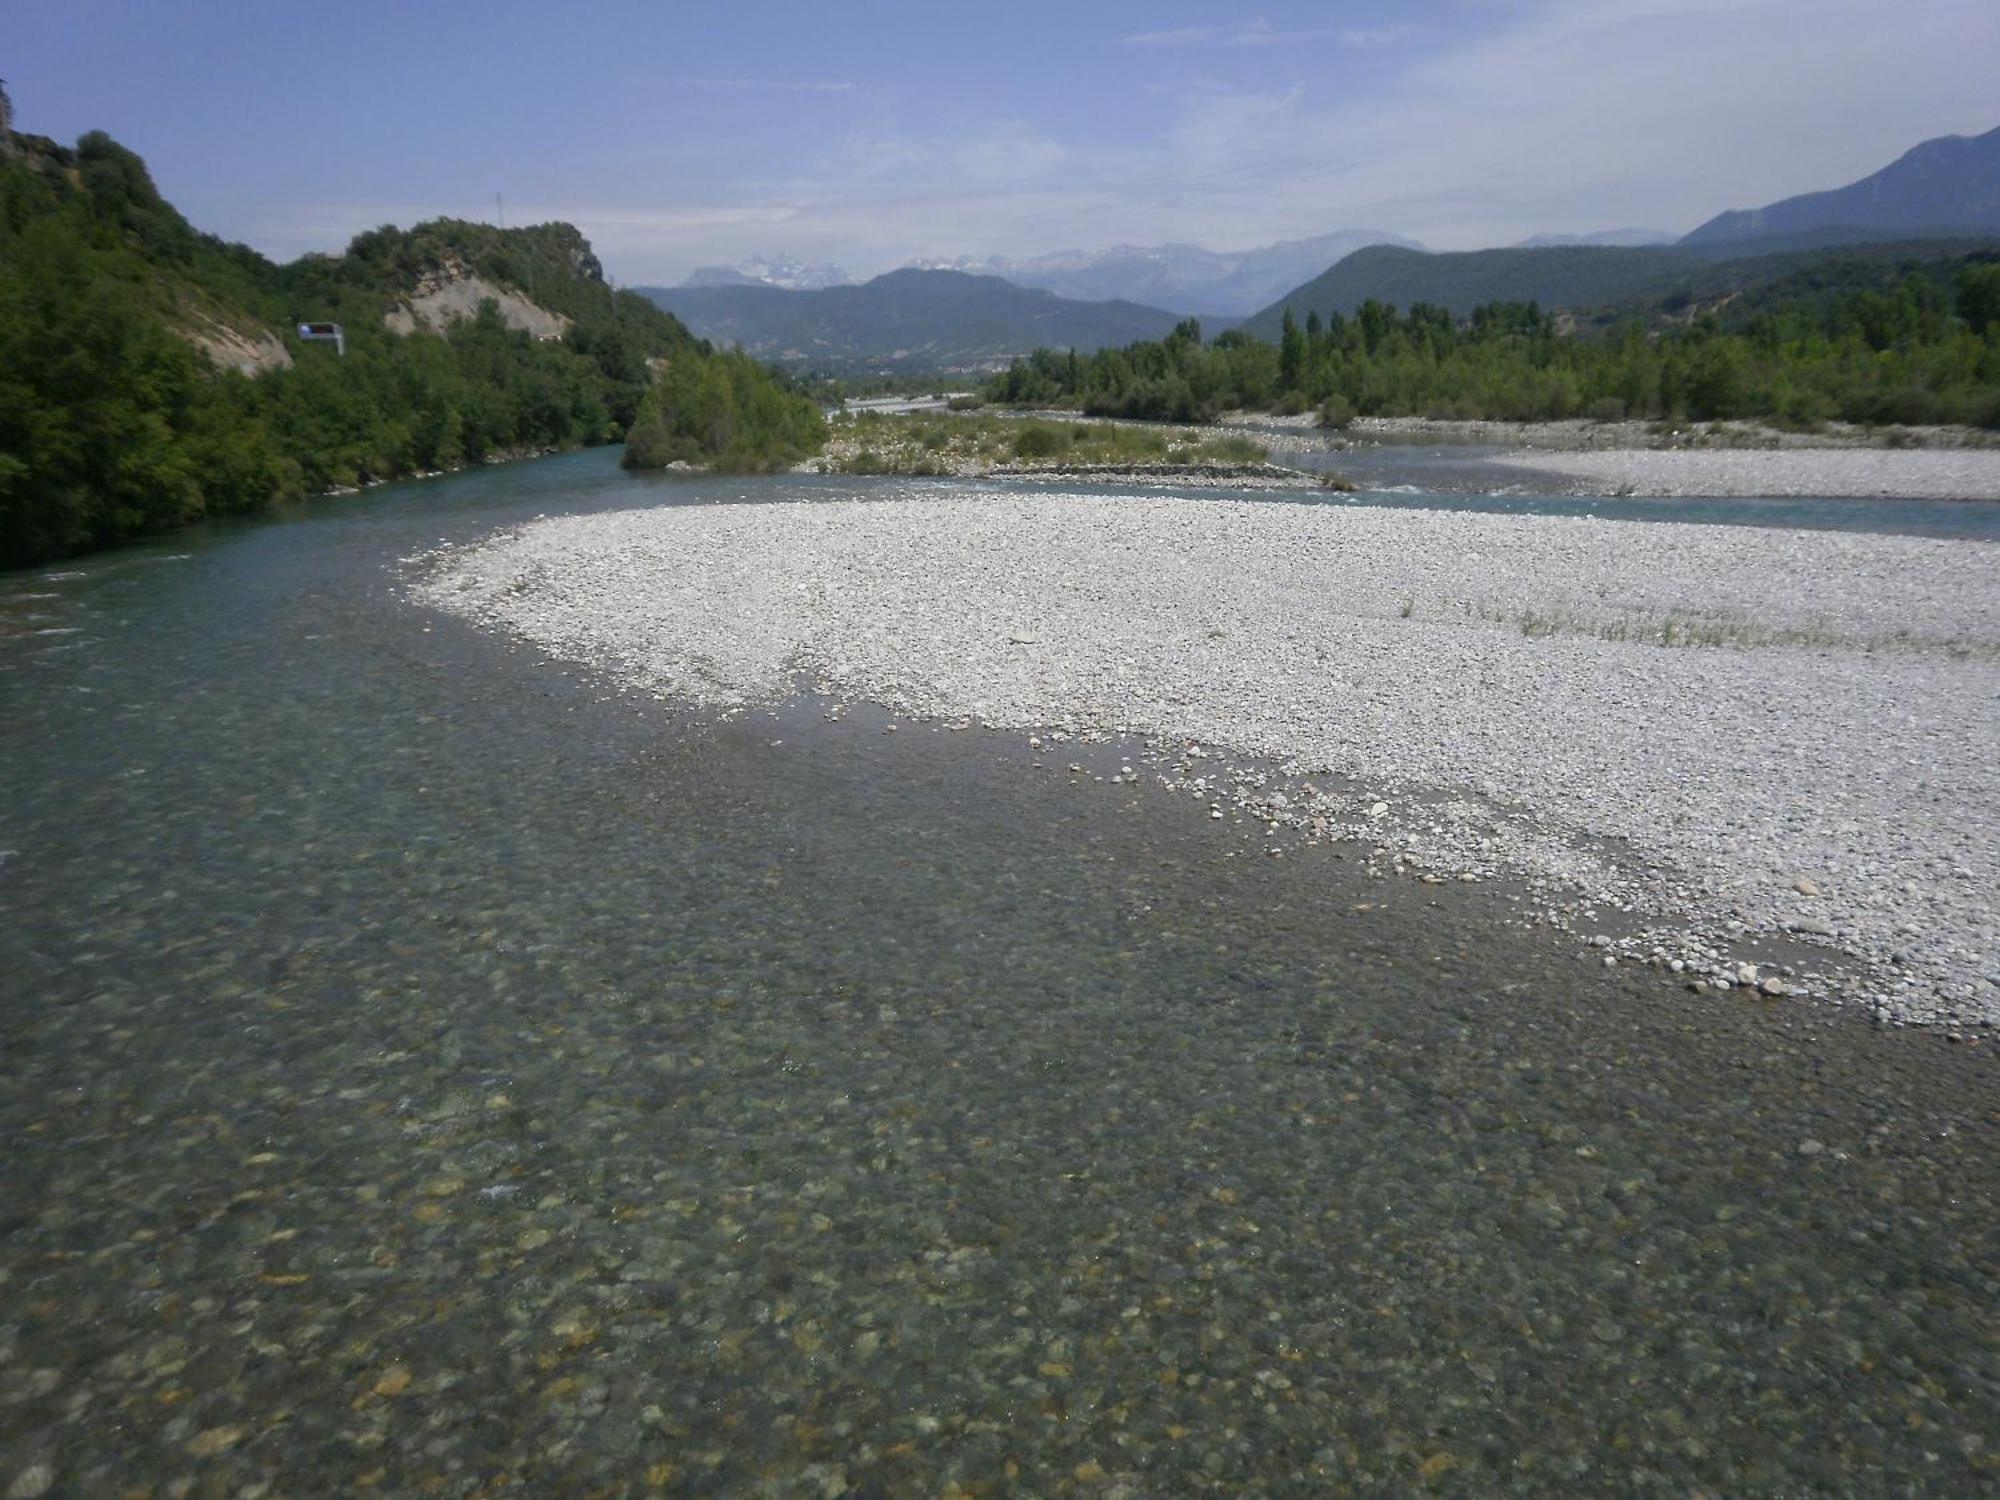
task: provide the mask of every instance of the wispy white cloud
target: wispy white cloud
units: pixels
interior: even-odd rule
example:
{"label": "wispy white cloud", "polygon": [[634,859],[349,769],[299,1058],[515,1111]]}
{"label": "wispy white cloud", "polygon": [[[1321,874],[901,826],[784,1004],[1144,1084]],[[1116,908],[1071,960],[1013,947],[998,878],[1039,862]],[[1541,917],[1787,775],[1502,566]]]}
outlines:
{"label": "wispy white cloud", "polygon": [[[2000,47],[2000,15],[1987,0],[1930,0],[1892,10],[1866,0],[1528,0],[1481,9],[1478,30],[1426,29],[1423,48],[1402,47],[1403,29],[1287,31],[1258,19],[1132,35],[1131,47],[1184,48],[1172,67],[1138,66],[1128,51],[1101,108],[1061,125],[1062,112],[1026,107],[1006,94],[968,95],[962,112],[924,108],[920,123],[896,116],[885,88],[772,81],[771,88],[854,100],[834,126],[783,130],[781,153],[746,136],[723,168],[708,137],[671,132],[627,174],[646,194],[593,206],[564,200],[558,183],[507,215],[571,217],[630,280],[673,280],[693,267],[781,251],[871,274],[917,256],[1027,256],[1061,248],[1183,240],[1224,250],[1366,226],[1408,234],[1444,249],[1514,242],[1531,233],[1642,223],[1683,230],[1719,211],[1853,180],[1926,136],[1995,125],[1988,61]],[[757,79],[713,78],[706,87],[743,90],[748,114],[780,113],[751,103]],[[346,220],[353,230],[395,215],[371,209]],[[1123,111],[1131,128],[1108,126],[1105,108]]]}
{"label": "wispy white cloud", "polygon": [[1364,28],[1351,28],[1338,31],[1333,35],[1341,46],[1353,49],[1362,49],[1387,46],[1422,34],[1423,28],[1413,25],[1398,24]]}
{"label": "wispy white cloud", "polygon": [[1231,28],[1219,26],[1189,26],[1162,31],[1131,34],[1120,39],[1123,45],[1140,47],[1157,46],[1167,47],[1178,46],[1213,45],[1229,33]]}
{"label": "wispy white cloud", "polygon": [[1449,247],[1511,242],[1532,232],[1643,222],[1686,228],[1716,212],[1854,179],[1931,133],[1991,128],[1996,120],[1981,62],[2000,44],[2000,14],[1967,0],[1889,10],[1862,0],[1823,0],[1809,8],[1792,0],[1547,0],[1512,11],[1482,33],[1429,49],[1370,81],[1366,92],[1279,80],[1259,89],[1202,81],[1178,84],[1177,115],[1148,171],[1131,180],[1133,212],[1171,225],[1162,233],[1219,243],[1312,234],[1362,222],[1398,230]]}
{"label": "wispy white cloud", "polygon": [[982,184],[1027,183],[1039,182],[1062,168],[1073,156],[1069,148],[1054,139],[1021,126],[999,127],[960,143],[949,155],[950,165],[965,179]]}
{"label": "wispy white cloud", "polygon": [[1228,24],[1192,26],[1126,35],[1119,40],[1126,46],[1166,48],[1176,47],[1245,48],[1320,42],[1347,48],[1363,48],[1383,45],[1415,35],[1417,28],[1405,25],[1358,28],[1324,27],[1277,29],[1262,17]]}
{"label": "wispy white cloud", "polygon": [[848,80],[793,80],[740,77],[704,77],[691,80],[692,86],[705,89],[735,91],[755,91],[812,94],[839,94],[856,92],[859,84]]}
{"label": "wispy white cloud", "polygon": [[846,182],[863,185],[885,180],[902,182],[930,174],[939,160],[939,150],[934,140],[906,133],[890,121],[882,121],[834,137],[822,150],[813,175],[824,185]]}
{"label": "wispy white cloud", "polygon": [[749,226],[760,227],[787,223],[801,211],[797,205],[767,202],[752,204],[718,204],[696,205],[670,211],[577,209],[552,206],[540,218],[562,218],[579,212],[596,224],[620,231],[677,234]]}

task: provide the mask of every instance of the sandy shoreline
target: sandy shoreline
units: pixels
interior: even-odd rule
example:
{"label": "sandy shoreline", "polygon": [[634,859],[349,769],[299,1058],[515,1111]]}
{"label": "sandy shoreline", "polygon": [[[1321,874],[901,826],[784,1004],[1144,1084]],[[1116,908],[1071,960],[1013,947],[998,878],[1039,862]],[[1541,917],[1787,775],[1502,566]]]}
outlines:
{"label": "sandy shoreline", "polygon": [[[2000,1019],[1992,892],[2000,873],[2000,794],[1989,762],[2000,737],[2000,600],[1988,545],[1895,537],[1175,499],[930,492],[913,485],[902,499],[682,508],[544,521],[429,564],[418,595],[654,692],[723,707],[783,699],[802,674],[835,699],[1043,734],[1052,774],[1064,769],[1059,736],[1148,735],[1163,747],[1152,774],[1231,819],[1355,841],[1386,868],[1405,863],[1428,878],[1524,879],[1547,912],[1618,961],[1659,962],[1707,985],[1759,984],[1775,977],[1738,968],[1764,941],[1795,941],[1860,963],[1846,979],[1818,979],[1808,958],[1770,989],[1827,989],[1894,1019],[1987,1024]],[[1287,775],[1232,769],[1215,747],[1281,762]]]}

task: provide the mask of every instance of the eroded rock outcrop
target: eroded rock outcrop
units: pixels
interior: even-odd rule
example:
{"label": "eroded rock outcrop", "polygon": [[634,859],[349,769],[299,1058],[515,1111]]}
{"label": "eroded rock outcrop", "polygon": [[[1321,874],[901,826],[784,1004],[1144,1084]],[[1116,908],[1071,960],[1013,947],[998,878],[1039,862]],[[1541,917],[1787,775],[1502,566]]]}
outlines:
{"label": "eroded rock outcrop", "polygon": [[506,326],[544,340],[562,338],[572,320],[538,305],[517,291],[482,277],[455,258],[423,273],[410,295],[384,315],[384,325],[394,332],[407,335],[422,329],[440,333],[456,322],[476,315],[481,303],[489,299],[495,303]]}

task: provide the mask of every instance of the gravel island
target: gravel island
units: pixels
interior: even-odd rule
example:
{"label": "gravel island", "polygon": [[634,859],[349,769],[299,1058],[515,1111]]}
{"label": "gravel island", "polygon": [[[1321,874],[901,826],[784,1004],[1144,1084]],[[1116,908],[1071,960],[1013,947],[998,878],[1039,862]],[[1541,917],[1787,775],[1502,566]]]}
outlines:
{"label": "gravel island", "polygon": [[1121,735],[1140,742],[1114,778],[1150,776],[1276,852],[1297,836],[1342,841],[1387,875],[1520,883],[1534,917],[1570,929],[1602,963],[1659,963],[1699,984],[1794,1003],[1801,991],[1870,1006],[1881,1019],[1985,1027],[2000,1019],[1994,890],[2000,871],[2000,593],[1990,544],[1900,537],[1176,498],[952,490],[915,484],[845,501],[668,508],[544,521],[422,561],[416,593],[645,691],[727,709],[778,702],[807,685],[840,702],[875,701],[895,713],[1022,730],[1050,774],[1087,774],[1066,744]]}

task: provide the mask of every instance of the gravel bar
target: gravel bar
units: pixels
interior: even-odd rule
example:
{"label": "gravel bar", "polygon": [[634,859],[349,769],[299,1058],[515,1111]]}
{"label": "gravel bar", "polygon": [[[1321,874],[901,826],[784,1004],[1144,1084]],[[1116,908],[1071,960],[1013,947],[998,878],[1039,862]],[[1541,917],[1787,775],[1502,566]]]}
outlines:
{"label": "gravel bar", "polygon": [[1496,456],[1495,462],[1579,481],[1580,492],[1657,496],[1714,497],[1876,497],[1923,499],[2000,500],[2000,450],[1703,449],[1660,451],[1523,451]]}
{"label": "gravel bar", "polygon": [[[1525,882],[1536,919],[1570,929],[1609,963],[1660,963],[1700,988],[1827,996],[1871,1006],[1881,1020],[1989,1027],[2000,1017],[1994,888],[2000,872],[2000,589],[1990,544],[1902,537],[1175,498],[938,491],[916,484],[832,502],[670,508],[548,520],[421,561],[416,593],[649,692],[730,709],[785,700],[805,682],[838,701],[876,701],[894,712],[1023,730],[1055,775],[1067,741],[1150,736],[1154,778],[1279,851],[1284,838],[1347,840],[1386,875]],[[1619,456],[1788,460],[1805,454]]]}

